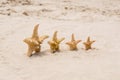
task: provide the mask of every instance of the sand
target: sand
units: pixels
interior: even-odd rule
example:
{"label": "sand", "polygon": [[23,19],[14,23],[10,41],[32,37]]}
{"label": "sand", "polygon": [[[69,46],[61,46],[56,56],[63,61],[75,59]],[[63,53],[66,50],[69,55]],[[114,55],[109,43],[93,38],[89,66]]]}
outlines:
{"label": "sand", "polygon": [[[120,61],[119,63],[120,57],[120,42],[119,44],[120,38],[120,1],[118,0],[42,0],[44,1],[36,0],[32,0],[31,4],[25,5],[18,3],[7,3],[3,5],[4,0],[1,0],[0,5],[0,45],[0,80],[120,80]],[[30,58],[26,56],[27,46],[23,41],[24,38],[31,36],[35,24],[40,24],[39,29],[39,35],[44,35],[48,34],[50,37],[43,42],[42,46],[41,53],[37,55],[34,55]],[[61,51],[54,54],[51,54],[49,50],[49,46],[47,43],[51,38],[55,30],[59,31],[58,32],[58,37],[65,37],[65,40],[61,43],[60,47]],[[69,51],[69,47],[65,43],[70,40],[72,32],[77,40],[81,39],[82,41],[78,46],[78,51]],[[83,43],[88,38],[86,37],[90,36],[92,40],[97,40],[92,46],[96,49],[85,51]],[[23,14],[24,11],[28,15]]]}

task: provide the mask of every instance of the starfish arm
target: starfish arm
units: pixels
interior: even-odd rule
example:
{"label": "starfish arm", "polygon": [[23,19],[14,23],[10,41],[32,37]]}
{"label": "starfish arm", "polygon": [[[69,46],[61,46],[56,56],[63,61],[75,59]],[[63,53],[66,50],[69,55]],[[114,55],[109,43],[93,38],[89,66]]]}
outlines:
{"label": "starfish arm", "polygon": [[49,46],[51,43],[51,41],[48,41]]}
{"label": "starfish arm", "polygon": [[59,31],[55,31],[53,35],[53,41],[57,41],[57,32]]}
{"label": "starfish arm", "polygon": [[78,40],[75,42],[77,44],[82,41],[80,40]]}
{"label": "starfish arm", "polygon": [[95,40],[90,42],[91,44],[95,42]]}
{"label": "starfish arm", "polygon": [[55,42],[53,41],[48,41],[49,46],[50,45],[55,44]]}
{"label": "starfish arm", "polygon": [[87,42],[90,42],[90,37],[88,37]]}
{"label": "starfish arm", "polygon": [[39,24],[37,24],[34,28],[32,36],[32,38],[34,38],[38,37],[38,30]]}
{"label": "starfish arm", "polygon": [[30,38],[25,38],[27,39],[22,40],[29,45],[33,44],[38,45],[39,45],[39,42]]}
{"label": "starfish arm", "polygon": [[71,41],[75,41],[74,34],[72,34],[72,36]]}
{"label": "starfish arm", "polygon": [[44,40],[48,38],[50,36],[45,35],[40,37],[39,38],[39,42],[42,43],[43,41]]}
{"label": "starfish arm", "polygon": [[32,39],[31,38],[27,38],[23,40],[24,42],[28,44],[32,43]]}
{"label": "starfish arm", "polygon": [[65,38],[60,38],[62,39],[58,40],[58,43],[62,42]]}
{"label": "starfish arm", "polygon": [[33,50],[29,47],[28,48],[27,56],[29,57],[33,55],[32,54]]}
{"label": "starfish arm", "polygon": [[83,42],[84,45],[86,45],[86,42]]}
{"label": "starfish arm", "polygon": [[70,42],[66,42],[67,45],[72,45],[72,43]]}

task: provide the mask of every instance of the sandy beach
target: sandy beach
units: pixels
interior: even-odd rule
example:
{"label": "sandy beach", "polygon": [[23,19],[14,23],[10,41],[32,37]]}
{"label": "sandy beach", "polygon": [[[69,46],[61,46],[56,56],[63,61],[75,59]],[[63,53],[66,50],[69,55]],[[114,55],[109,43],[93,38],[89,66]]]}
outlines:
{"label": "sandy beach", "polygon": [[[10,2],[6,0],[1,0],[0,3],[0,60],[0,80],[120,80],[120,61],[119,63],[120,57],[120,16],[120,0],[31,0],[30,2],[26,2],[26,0],[24,0],[21,2]],[[27,46],[23,41],[26,38],[31,36],[33,29],[36,24],[39,24],[39,35],[49,35],[49,38],[44,41],[41,48],[41,53],[37,55],[37,54],[30,57],[26,56]],[[49,44],[48,46],[48,41],[52,38],[54,31],[58,31],[58,38],[65,37],[65,39],[60,45],[60,52],[56,52],[55,54],[51,54]],[[65,43],[71,39],[71,34],[74,33],[76,40],[82,40],[78,45],[78,51],[70,51],[68,46]],[[91,46],[96,49],[86,51],[84,48],[83,41],[84,43],[89,35],[92,39],[97,41]]]}

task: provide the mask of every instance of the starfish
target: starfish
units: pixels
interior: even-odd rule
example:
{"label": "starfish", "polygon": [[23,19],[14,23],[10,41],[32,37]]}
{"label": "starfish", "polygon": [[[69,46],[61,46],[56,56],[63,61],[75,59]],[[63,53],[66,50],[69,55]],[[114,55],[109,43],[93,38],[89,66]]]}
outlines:
{"label": "starfish", "polygon": [[50,46],[51,52],[54,53],[57,51],[59,51],[59,45],[65,38],[58,39],[57,36],[57,31],[55,31],[53,35],[53,37],[51,41],[48,41],[48,43]]}
{"label": "starfish", "polygon": [[70,48],[70,50],[77,50],[78,49],[77,46],[78,43],[82,41],[80,40],[75,40],[74,35],[75,34],[72,34],[71,41],[66,43]]}
{"label": "starfish", "polygon": [[32,37],[26,38],[23,40],[28,46],[28,49],[27,56],[30,56],[28,57],[32,56],[32,52],[34,51],[37,52],[35,53],[40,52],[41,48],[41,46],[40,44],[42,44],[43,40],[44,40],[49,37],[47,35],[41,36],[39,38],[38,34],[38,30],[39,24],[37,24],[34,28],[33,32]]}
{"label": "starfish", "polygon": [[85,46],[85,50],[93,49],[92,48],[91,46],[95,41],[96,40],[90,41],[90,37],[88,37],[87,41],[83,43]]}

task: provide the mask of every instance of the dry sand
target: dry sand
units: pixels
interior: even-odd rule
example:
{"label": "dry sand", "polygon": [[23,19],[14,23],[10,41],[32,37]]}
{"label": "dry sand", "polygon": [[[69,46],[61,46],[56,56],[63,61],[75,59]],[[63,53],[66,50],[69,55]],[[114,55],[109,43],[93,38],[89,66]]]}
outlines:
{"label": "dry sand", "polygon": [[[120,80],[120,42],[120,4],[120,0],[42,0],[44,1],[36,0],[32,0],[32,4],[24,5],[20,3],[8,3],[7,4],[5,0],[1,0],[0,5],[0,62],[0,80]],[[23,41],[24,38],[31,36],[33,28],[35,24],[40,24],[39,29],[39,35],[49,34],[50,38],[45,40],[42,45],[42,52],[38,55],[34,55],[30,58],[26,56],[27,46]],[[65,37],[66,39],[62,42],[61,47],[61,51],[52,55],[49,51],[49,46],[46,42],[51,39],[52,35],[55,30],[58,30],[58,37]],[[70,40],[72,32],[74,33],[76,38],[82,40],[78,46],[79,50],[77,51],[69,51],[68,46],[64,43]],[[83,43],[89,35],[92,40],[97,40],[93,45],[94,50],[85,51]],[[27,15],[22,14],[25,12]]]}

